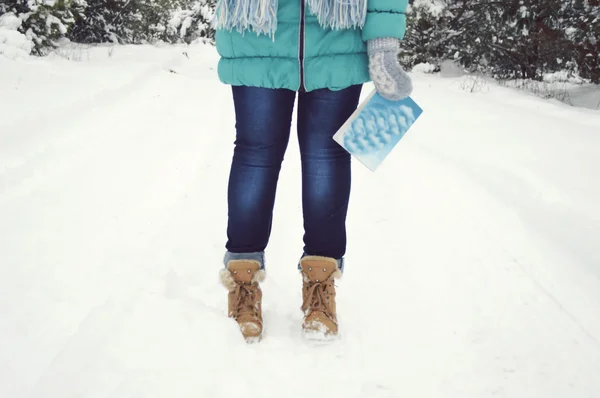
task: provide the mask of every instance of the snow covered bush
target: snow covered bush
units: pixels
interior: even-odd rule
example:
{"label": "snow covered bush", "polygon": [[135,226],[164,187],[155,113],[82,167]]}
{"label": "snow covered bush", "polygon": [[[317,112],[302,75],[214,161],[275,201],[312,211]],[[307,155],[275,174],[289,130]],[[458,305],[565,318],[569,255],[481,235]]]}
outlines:
{"label": "snow covered bush", "polygon": [[188,8],[182,9],[180,6],[171,13],[171,17],[168,23],[167,34],[167,40],[170,42],[176,42],[181,41],[186,43],[190,43],[199,38],[213,39],[215,31],[210,24],[216,4],[216,0],[196,0],[190,2],[187,6]]}
{"label": "snow covered bush", "polygon": [[82,13],[86,4],[84,0],[4,0],[4,2],[2,10],[7,13],[13,13],[21,22],[18,31],[24,34],[34,44],[32,52],[37,55],[44,55],[50,49],[56,46],[57,41],[62,38],[67,34],[69,28]]}
{"label": "snow covered bush", "polygon": [[33,48],[33,42],[20,32],[18,31],[21,26],[22,22],[14,13],[11,12],[0,15],[0,54],[12,59],[29,56]]}

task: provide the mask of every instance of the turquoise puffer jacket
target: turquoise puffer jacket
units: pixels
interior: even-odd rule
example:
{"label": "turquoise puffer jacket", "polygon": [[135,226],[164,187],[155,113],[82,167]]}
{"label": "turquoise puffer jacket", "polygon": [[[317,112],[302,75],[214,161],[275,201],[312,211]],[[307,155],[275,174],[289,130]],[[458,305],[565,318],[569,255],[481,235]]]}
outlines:
{"label": "turquoise puffer jacket", "polygon": [[406,26],[405,13],[409,0],[368,0],[368,10],[366,20],[362,30],[356,29],[333,30],[322,28],[303,0],[279,0],[279,7],[277,13],[278,24],[274,39],[268,36],[247,32],[243,35],[235,30],[231,31],[220,29],[216,32],[216,48],[221,57],[218,67],[218,74],[221,81],[226,84],[270,88],[282,88],[298,91],[310,91],[322,88],[339,90],[355,84],[360,84],[370,81],[366,41],[373,38],[384,37],[394,37],[400,39],[404,37]]}

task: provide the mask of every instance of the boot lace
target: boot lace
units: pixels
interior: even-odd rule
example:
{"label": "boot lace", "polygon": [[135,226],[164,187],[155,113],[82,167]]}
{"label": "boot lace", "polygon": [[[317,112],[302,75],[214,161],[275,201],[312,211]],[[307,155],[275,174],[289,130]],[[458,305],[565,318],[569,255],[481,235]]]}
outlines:
{"label": "boot lace", "polygon": [[328,316],[330,319],[334,319],[333,312],[330,305],[328,289],[333,286],[334,282],[333,280],[329,280],[322,282],[309,282],[310,284],[301,309],[305,312],[308,310],[321,312]]}
{"label": "boot lace", "polygon": [[234,293],[233,303],[233,315],[236,319],[255,320],[258,318],[258,309],[256,304],[260,298],[260,291],[257,284],[237,283]]}

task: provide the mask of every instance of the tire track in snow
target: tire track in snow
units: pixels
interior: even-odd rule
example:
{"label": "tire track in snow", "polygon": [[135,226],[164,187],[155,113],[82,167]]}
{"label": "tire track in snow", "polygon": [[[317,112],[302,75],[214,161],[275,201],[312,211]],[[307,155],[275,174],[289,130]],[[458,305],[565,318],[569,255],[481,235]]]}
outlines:
{"label": "tire track in snow", "polygon": [[[67,120],[71,122],[75,120],[88,119],[90,114],[88,111],[96,108],[105,106],[114,107],[116,103],[122,102],[126,100],[130,97],[136,95],[136,89],[141,87],[151,79],[171,68],[181,64],[183,57],[182,53],[172,57],[168,60],[157,65],[152,65],[148,67],[142,72],[134,76],[131,81],[119,87],[101,90],[85,100],[78,100],[59,109],[54,109],[36,114],[36,118],[28,118],[13,124],[5,126],[7,131],[14,131],[11,136],[4,132],[2,136],[3,142],[3,150],[10,146],[19,144],[22,139],[23,132],[38,131],[40,127],[54,126],[61,125]],[[85,73],[88,71],[84,68],[80,68],[80,73]],[[59,129],[59,133],[67,130]],[[31,144],[30,140],[26,144]]]}
{"label": "tire track in snow", "polygon": [[[526,268],[517,258],[513,258],[513,262],[518,265],[521,270],[532,282],[544,294],[569,318],[570,318],[572,322],[576,324],[579,328],[590,340],[594,342],[600,353],[600,342],[596,336],[595,336],[588,330],[586,328],[579,319],[562,304],[538,279],[526,270]],[[507,254],[511,254],[507,252]]]}
{"label": "tire track in snow", "polygon": [[[186,200],[188,189],[183,189],[177,194],[177,199],[170,207],[170,211],[159,215],[159,222],[155,219],[150,230],[145,231],[144,244],[135,246],[135,252],[126,247],[122,249],[127,255],[119,256],[112,247],[109,257],[120,258],[122,262],[128,259],[127,271],[121,273],[121,280],[114,283],[113,290],[103,304],[90,310],[89,314],[82,320],[76,333],[70,337],[63,347],[56,355],[29,395],[31,398],[43,396],[50,398],[63,398],[76,392],[80,394],[90,388],[89,386],[98,375],[95,371],[97,365],[107,359],[103,355],[109,341],[123,328],[125,321],[137,307],[141,298],[148,292],[148,287],[152,280],[166,274],[168,270],[163,263],[157,262],[143,254],[141,259],[135,259],[135,253],[150,253],[155,257],[161,257],[161,253],[169,252],[170,248],[163,245],[165,231],[169,231],[174,217],[181,213],[185,213],[185,209],[181,206]],[[71,375],[76,367],[78,376],[75,380]],[[189,181],[189,186],[193,186],[193,181]]]}
{"label": "tire track in snow", "polygon": [[[167,257],[172,248],[164,245],[165,237],[177,230],[174,221],[184,218],[187,212],[185,205],[190,189],[196,185],[197,181],[194,177],[198,174],[194,166],[198,161],[188,156],[189,172],[184,175],[186,183],[180,186],[176,197],[169,206],[170,211],[159,214],[152,224],[152,229],[145,231],[144,245],[136,245],[134,252],[128,246],[121,249],[126,255],[121,256],[111,247],[110,257],[125,259],[129,258],[128,270],[122,273],[120,282],[115,281],[112,292],[102,305],[92,309],[80,325],[76,333],[68,339],[65,345],[56,355],[30,394],[31,398],[42,396],[50,398],[62,398],[76,392],[81,393],[90,387],[86,383],[96,375],[93,370],[98,361],[102,362],[105,346],[122,328],[126,320],[138,306],[141,298],[148,293],[148,287],[152,280],[158,279],[168,273],[167,263],[155,260]],[[75,381],[70,377],[75,366],[79,377]],[[135,253],[143,253],[142,258],[135,259]],[[146,256],[151,252],[152,258]],[[113,265],[119,267],[119,263]]]}
{"label": "tire track in snow", "polygon": [[[529,236],[511,210],[494,198],[481,186],[450,165],[405,143],[377,174],[366,173],[353,197],[351,240],[359,241],[361,248],[353,248],[349,259],[346,280],[358,297],[378,296],[370,304],[353,307],[354,312],[362,313],[366,325],[372,323],[394,331],[383,330],[368,343],[370,352],[382,351],[379,361],[367,356],[367,363],[393,361],[389,356],[402,358],[393,372],[369,370],[366,376],[378,385],[402,384],[396,395],[422,395],[452,397],[525,394],[533,397],[549,393],[561,394],[570,390],[573,396],[583,396],[599,386],[593,375],[600,359],[595,345],[588,345],[588,336],[550,300],[512,260],[516,257],[542,265],[546,259],[536,255],[536,241]],[[370,266],[374,266],[386,277],[379,280],[371,275]],[[396,344],[378,343],[382,339]],[[588,312],[588,321],[594,317]]]}
{"label": "tire track in snow", "polygon": [[[206,157],[194,155],[194,150],[198,145],[198,140],[195,145],[187,145],[183,141],[177,152],[160,159],[166,177],[173,168],[169,163],[177,164],[182,173],[180,183],[171,181],[171,187],[176,189],[177,199],[169,207],[170,211],[160,214],[158,222],[153,221],[151,230],[145,232],[144,244],[136,246],[135,251],[141,253],[153,253],[153,258],[144,257],[140,260],[133,260],[128,264],[127,271],[121,274],[121,282],[115,284],[118,288],[99,307],[92,309],[80,325],[77,332],[69,338],[65,345],[56,355],[30,394],[31,398],[40,396],[61,398],[70,394],[82,394],[97,382],[98,366],[108,360],[105,351],[124,326],[126,319],[131,318],[132,313],[145,304],[143,297],[147,295],[152,281],[158,279],[169,272],[168,261],[173,246],[165,245],[173,237],[177,236],[179,223],[188,218],[189,210],[186,206],[190,192],[194,192],[203,175],[208,175],[210,167],[221,155],[223,151],[205,150]],[[202,147],[214,149],[224,141],[215,133],[209,143],[204,137]],[[123,247],[126,256],[119,256],[111,250],[110,258],[133,258],[134,254],[129,248]],[[131,387],[131,380],[125,379],[114,390],[118,392]],[[165,186],[155,183],[152,188],[157,196]],[[79,376],[77,380],[69,380],[75,366]],[[166,179],[158,175],[148,181],[162,181]],[[211,309],[212,307],[203,302],[199,302],[200,308]],[[157,141],[156,154],[163,148]],[[178,114],[167,110],[164,114]],[[188,136],[193,137],[194,133],[190,132]],[[154,267],[147,266],[154,263]],[[129,282],[134,281],[133,286]]]}
{"label": "tire track in snow", "polygon": [[[417,144],[413,142],[411,147],[433,161],[439,162],[450,168],[474,185],[492,201],[504,207],[512,213],[521,216],[521,210],[508,199],[497,186],[491,185],[485,178],[485,166],[479,165],[476,172],[451,156],[443,153],[423,144]],[[549,290],[549,287],[530,271],[528,271],[517,253],[504,245],[504,250],[511,260],[541,293],[552,301],[564,316],[574,323],[593,344],[600,354],[600,339],[582,321],[575,313],[567,308],[570,307]],[[580,285],[570,287],[572,292],[578,291],[584,294],[599,291],[600,285],[595,278],[583,277],[579,271],[577,277],[588,281],[589,289],[579,289]],[[552,248],[546,243],[536,239],[537,246],[542,246],[546,249],[556,253],[556,248]],[[555,264],[555,259],[562,259],[565,265],[570,261],[563,256],[555,256],[552,260],[548,259],[547,264]],[[584,302],[600,302],[599,296],[580,299]],[[486,232],[488,236],[501,242],[503,238]],[[528,263],[530,270],[538,261],[531,259]],[[527,230],[527,224],[522,222],[521,227],[523,231]],[[592,326],[599,331],[600,323]],[[569,273],[577,272],[577,269],[570,268]],[[590,321],[595,318],[585,317]],[[564,273],[564,269],[560,269],[560,273]],[[582,306],[575,306],[576,309]],[[591,287],[595,285],[596,289]]]}
{"label": "tire track in snow", "polygon": [[[84,144],[91,148],[99,140],[104,137],[90,136],[94,129],[86,126],[89,120],[94,117],[104,121],[112,109],[125,108],[124,104],[135,103],[128,98],[137,96],[139,89],[156,77],[165,72],[167,66],[179,64],[183,56],[176,56],[160,65],[153,65],[124,85],[114,89],[101,91],[83,102],[77,102],[63,108],[59,111],[53,110],[47,114],[37,115],[35,119],[30,118],[24,123],[17,123],[12,127],[15,131],[12,135],[5,133],[0,136],[2,143],[0,150],[3,160],[0,164],[0,200],[4,193],[27,180],[34,179],[41,169],[46,172],[61,165],[59,154],[68,152],[68,148],[74,145],[76,149]],[[9,125],[8,131],[12,130]]]}

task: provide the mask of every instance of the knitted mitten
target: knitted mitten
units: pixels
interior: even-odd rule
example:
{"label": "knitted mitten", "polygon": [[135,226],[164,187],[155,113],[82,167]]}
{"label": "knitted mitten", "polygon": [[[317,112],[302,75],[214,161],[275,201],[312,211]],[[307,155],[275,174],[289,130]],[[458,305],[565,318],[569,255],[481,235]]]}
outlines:
{"label": "knitted mitten", "polygon": [[400,40],[390,37],[378,38],[367,41],[367,45],[369,58],[369,69],[371,78],[378,93],[384,98],[395,101],[400,100],[410,95],[412,91],[412,82],[410,77],[402,68],[397,58]]}

